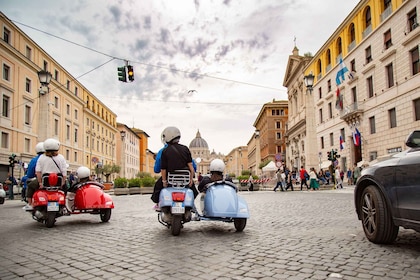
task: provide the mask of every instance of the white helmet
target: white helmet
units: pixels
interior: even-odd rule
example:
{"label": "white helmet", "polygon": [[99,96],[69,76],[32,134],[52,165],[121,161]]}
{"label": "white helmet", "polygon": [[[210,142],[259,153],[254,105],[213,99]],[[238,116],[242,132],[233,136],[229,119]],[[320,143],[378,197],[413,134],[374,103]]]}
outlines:
{"label": "white helmet", "polygon": [[45,150],[46,151],[58,151],[60,146],[60,142],[57,140],[52,138],[48,138],[50,139],[45,140],[43,145]]}
{"label": "white helmet", "polygon": [[174,127],[168,127],[164,129],[161,135],[161,139],[163,143],[169,143],[176,138],[180,138],[181,136],[180,130],[178,128]]}
{"label": "white helmet", "polygon": [[225,166],[224,162],[220,159],[214,159],[210,164],[209,171],[210,169],[210,172],[216,171],[214,172],[219,172],[223,173],[225,168]]}
{"label": "white helmet", "polygon": [[44,153],[45,151],[44,147],[44,143],[42,142],[40,142],[36,145],[35,150],[37,154]]}
{"label": "white helmet", "polygon": [[82,166],[77,169],[76,174],[79,179],[83,179],[88,177],[90,176],[90,172],[89,168],[85,167],[86,166]]}

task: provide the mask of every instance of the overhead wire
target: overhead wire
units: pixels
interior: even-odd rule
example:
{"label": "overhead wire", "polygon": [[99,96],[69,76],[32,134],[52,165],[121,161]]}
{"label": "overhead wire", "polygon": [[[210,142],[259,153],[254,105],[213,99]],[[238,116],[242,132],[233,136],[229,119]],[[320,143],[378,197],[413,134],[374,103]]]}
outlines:
{"label": "overhead wire", "polygon": [[31,26],[14,20],[10,20],[13,22],[45,34],[64,41],[69,43],[102,55],[116,59],[124,61],[129,61],[138,64],[156,68],[164,69],[170,71],[180,72],[185,74],[189,74],[197,76],[220,80],[235,83],[267,89],[277,91],[286,91],[283,89],[246,82],[225,78],[195,72],[191,72],[186,70],[183,70],[176,68],[164,66],[147,63],[139,61],[135,61],[124,58],[117,57],[95,49],[83,45],[50,33]]}

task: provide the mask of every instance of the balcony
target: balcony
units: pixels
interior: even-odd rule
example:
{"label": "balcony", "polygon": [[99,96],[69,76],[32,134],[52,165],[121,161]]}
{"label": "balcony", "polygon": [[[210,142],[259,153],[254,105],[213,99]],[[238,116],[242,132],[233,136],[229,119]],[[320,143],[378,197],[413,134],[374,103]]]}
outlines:
{"label": "balcony", "polygon": [[362,103],[358,102],[355,102],[355,103],[348,105],[344,107],[340,114],[340,118],[346,121],[360,117],[364,110],[363,107],[364,107]]}
{"label": "balcony", "polygon": [[390,5],[391,6],[387,7],[381,15],[380,18],[381,18],[381,22],[384,22],[387,17],[388,19],[388,16],[392,14],[392,6]]}
{"label": "balcony", "polygon": [[363,39],[367,37],[372,31],[372,25],[370,25],[363,31],[362,35]]}

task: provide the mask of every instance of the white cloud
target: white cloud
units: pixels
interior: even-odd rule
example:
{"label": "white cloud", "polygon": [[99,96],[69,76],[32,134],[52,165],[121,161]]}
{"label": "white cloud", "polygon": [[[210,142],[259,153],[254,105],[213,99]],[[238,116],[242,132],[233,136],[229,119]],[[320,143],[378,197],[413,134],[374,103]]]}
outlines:
{"label": "white cloud", "polygon": [[[80,82],[118,115],[118,121],[144,130],[150,135],[149,148],[156,151],[161,147],[160,134],[165,127],[171,125],[178,126],[182,133],[181,142],[188,145],[195,136],[198,128],[212,150],[226,154],[236,147],[247,144],[254,130],[253,124],[263,104],[275,99],[287,99],[286,90],[282,85],[288,58],[294,46],[294,36],[301,54],[308,52],[316,53],[321,46],[355,6],[359,0],[343,1],[338,4],[336,0],[315,1],[303,0],[201,1],[197,0],[125,1],[116,0],[102,1],[33,1],[29,0],[15,1],[0,0],[3,13],[12,20],[76,78],[110,60],[108,55],[119,58],[79,78]],[[135,82],[125,84],[118,81],[116,68],[123,65],[126,58],[135,68]],[[90,48],[89,50],[35,30],[29,26]],[[190,89],[197,90],[192,94],[187,94]]]}

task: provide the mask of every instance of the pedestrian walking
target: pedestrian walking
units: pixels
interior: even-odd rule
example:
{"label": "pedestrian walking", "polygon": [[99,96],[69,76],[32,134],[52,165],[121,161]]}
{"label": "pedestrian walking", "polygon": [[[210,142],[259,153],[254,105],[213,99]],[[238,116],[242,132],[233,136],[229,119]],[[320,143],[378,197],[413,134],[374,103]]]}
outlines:
{"label": "pedestrian walking", "polygon": [[303,166],[301,166],[300,172],[300,176],[299,176],[301,181],[300,186],[301,192],[304,184],[305,185],[308,191],[309,189],[309,185],[308,187],[307,180],[309,179],[309,175],[306,170],[305,170]]}
{"label": "pedestrian walking", "polygon": [[338,167],[337,165],[335,172],[336,185],[335,186],[336,189],[341,188],[341,189],[343,188],[342,181],[340,174],[341,174],[340,169],[339,165]]}
{"label": "pedestrian walking", "polygon": [[350,167],[347,171],[348,186],[349,185],[353,185],[353,172],[351,168]]}
{"label": "pedestrian walking", "polygon": [[356,165],[358,164],[354,163],[353,177],[353,181],[355,185],[356,184],[359,177],[360,177],[361,173],[361,168]]}
{"label": "pedestrian walking", "polygon": [[319,185],[316,170],[315,172],[315,168],[311,167],[310,170],[309,174],[310,180],[310,189],[314,190],[318,190],[319,189]]}
{"label": "pedestrian walking", "polygon": [[284,172],[282,172],[279,168],[276,173],[276,185],[273,190],[275,193],[280,186],[281,191],[284,191],[284,187],[282,186],[286,185],[282,182],[285,182],[285,176]]}

